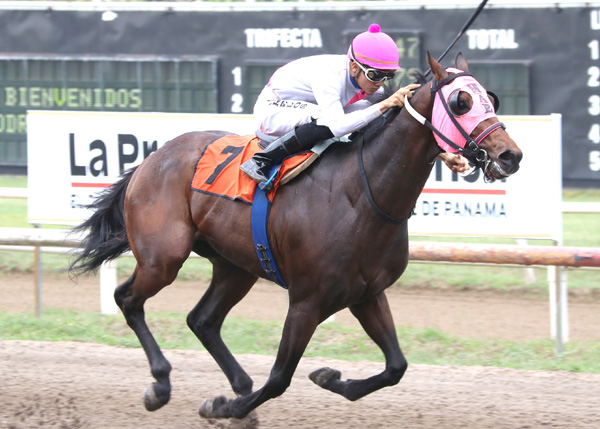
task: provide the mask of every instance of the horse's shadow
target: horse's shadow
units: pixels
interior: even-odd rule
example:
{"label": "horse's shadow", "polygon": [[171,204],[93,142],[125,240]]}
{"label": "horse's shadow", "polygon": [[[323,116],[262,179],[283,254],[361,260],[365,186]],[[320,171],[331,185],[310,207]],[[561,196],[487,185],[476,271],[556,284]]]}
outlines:
{"label": "horse's shadow", "polygon": [[245,417],[241,419],[233,418],[227,420],[210,418],[205,420],[209,424],[211,428],[220,429],[257,429],[261,426],[258,418],[258,414],[256,410],[253,410]]}

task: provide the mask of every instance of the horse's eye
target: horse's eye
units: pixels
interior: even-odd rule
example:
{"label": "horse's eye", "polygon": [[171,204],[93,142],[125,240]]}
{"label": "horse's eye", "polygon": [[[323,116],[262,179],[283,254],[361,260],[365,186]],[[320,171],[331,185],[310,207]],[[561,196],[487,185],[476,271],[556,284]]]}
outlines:
{"label": "horse's eye", "polygon": [[458,89],[451,93],[448,99],[448,103],[449,107],[453,114],[460,116],[466,114],[470,110],[472,106],[472,102],[471,98],[469,94]]}

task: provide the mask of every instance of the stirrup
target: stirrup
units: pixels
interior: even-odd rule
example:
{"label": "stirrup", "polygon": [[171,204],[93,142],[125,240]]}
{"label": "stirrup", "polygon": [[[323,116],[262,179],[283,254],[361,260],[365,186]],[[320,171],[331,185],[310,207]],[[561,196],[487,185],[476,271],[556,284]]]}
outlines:
{"label": "stirrup", "polygon": [[275,166],[272,170],[271,172],[271,176],[269,177],[267,181],[260,181],[258,185],[260,189],[265,191],[266,192],[273,190],[274,186],[274,181],[277,176],[279,172],[279,166]]}

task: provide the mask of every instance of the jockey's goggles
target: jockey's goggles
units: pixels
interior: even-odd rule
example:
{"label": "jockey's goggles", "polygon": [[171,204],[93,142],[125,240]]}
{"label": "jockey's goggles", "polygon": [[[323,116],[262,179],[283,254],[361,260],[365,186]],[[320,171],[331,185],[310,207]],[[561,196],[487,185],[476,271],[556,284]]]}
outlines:
{"label": "jockey's goggles", "polygon": [[355,61],[356,63],[363,72],[366,78],[370,81],[375,83],[382,82],[393,79],[395,75],[395,71],[386,71],[370,68],[366,68],[360,62]]}
{"label": "jockey's goggles", "polygon": [[366,78],[370,81],[375,83],[382,82],[393,79],[395,75],[395,70],[381,70],[372,68],[368,68],[356,60],[352,46],[351,47],[351,51],[352,59],[358,66],[363,72]]}

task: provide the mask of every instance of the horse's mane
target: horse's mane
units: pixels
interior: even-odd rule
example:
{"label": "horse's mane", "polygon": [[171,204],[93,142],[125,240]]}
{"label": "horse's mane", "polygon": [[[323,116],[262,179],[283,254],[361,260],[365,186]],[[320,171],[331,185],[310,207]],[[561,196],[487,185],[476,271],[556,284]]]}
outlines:
{"label": "horse's mane", "polygon": [[[397,107],[394,107],[378,118],[374,120],[360,130],[355,132],[350,135],[350,140],[356,140],[362,136],[366,139],[369,140],[380,134],[385,127],[397,116],[401,109]],[[415,69],[408,74],[414,81],[416,83],[423,85],[428,82],[424,73],[420,69]],[[390,85],[385,87],[384,92],[384,97],[388,97],[399,89],[399,85]],[[419,91],[422,87],[415,91]]]}
{"label": "horse's mane", "polygon": [[413,78],[416,81],[413,83],[417,83],[423,85],[428,82],[427,77],[426,77],[424,72],[419,69],[415,69],[409,73],[409,76]]}

